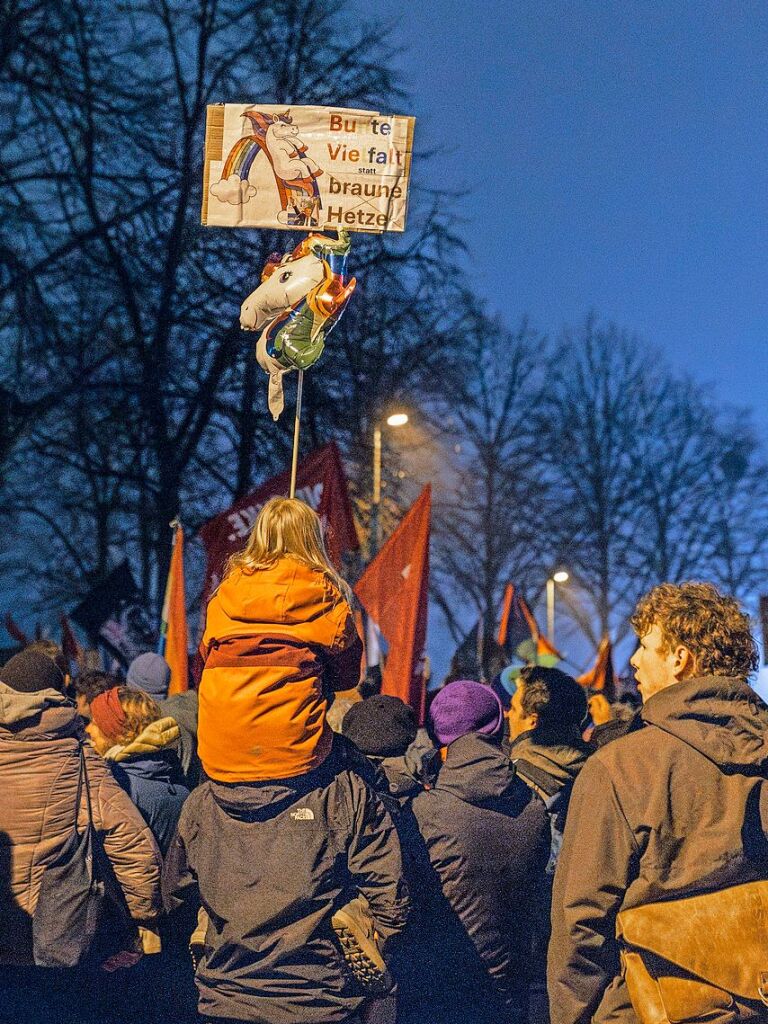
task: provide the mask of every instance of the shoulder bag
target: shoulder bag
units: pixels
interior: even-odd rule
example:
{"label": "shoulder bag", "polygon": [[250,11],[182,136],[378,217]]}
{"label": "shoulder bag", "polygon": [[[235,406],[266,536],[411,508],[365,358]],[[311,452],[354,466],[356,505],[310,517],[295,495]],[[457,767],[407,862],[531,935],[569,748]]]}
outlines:
{"label": "shoulder bag", "polygon": [[768,880],[759,880],[705,893],[629,909],[618,913],[616,927],[624,979],[635,1011],[641,1024],[731,1024],[768,1019]]}
{"label": "shoulder bag", "polygon": [[[139,933],[131,918],[124,895],[94,825],[85,752],[81,742],[79,746],[79,768],[72,830],[57,857],[45,868],[32,924],[34,961],[37,966],[67,968],[89,963],[98,964],[120,950],[135,948]],[[81,833],[77,826],[83,790],[86,798],[87,823]]]}

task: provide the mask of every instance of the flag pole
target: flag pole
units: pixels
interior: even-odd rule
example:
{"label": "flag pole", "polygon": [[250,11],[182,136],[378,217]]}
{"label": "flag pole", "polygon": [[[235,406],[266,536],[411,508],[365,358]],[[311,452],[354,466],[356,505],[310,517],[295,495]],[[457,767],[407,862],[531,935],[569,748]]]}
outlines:
{"label": "flag pole", "polygon": [[[164,657],[167,643],[168,625],[168,620],[170,601],[172,577],[171,576],[171,563],[169,563],[169,568],[164,595],[158,639],[157,653]],[[178,535],[178,529],[181,525],[179,518],[175,517],[168,525],[173,531],[173,539],[172,550],[176,543]]]}
{"label": "flag pole", "polygon": [[300,427],[304,371],[299,369],[298,376],[296,406],[294,426],[293,447],[289,498],[295,498],[297,473]]}

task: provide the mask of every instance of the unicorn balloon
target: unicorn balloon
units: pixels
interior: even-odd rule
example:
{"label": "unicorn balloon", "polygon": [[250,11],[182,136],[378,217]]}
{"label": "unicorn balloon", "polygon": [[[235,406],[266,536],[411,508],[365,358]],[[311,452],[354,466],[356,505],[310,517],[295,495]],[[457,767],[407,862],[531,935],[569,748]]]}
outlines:
{"label": "unicorn balloon", "polygon": [[348,232],[339,231],[337,240],[318,234],[309,235],[288,255],[272,254],[262,272],[260,285],[250,294],[241,307],[240,323],[243,330],[261,332],[256,347],[256,357],[259,364],[269,376],[268,405],[275,421],[284,409],[283,376],[292,369],[306,370],[318,360],[323,351],[325,338],[338,321],[356,285],[356,279],[347,277],[347,261],[350,245]]}

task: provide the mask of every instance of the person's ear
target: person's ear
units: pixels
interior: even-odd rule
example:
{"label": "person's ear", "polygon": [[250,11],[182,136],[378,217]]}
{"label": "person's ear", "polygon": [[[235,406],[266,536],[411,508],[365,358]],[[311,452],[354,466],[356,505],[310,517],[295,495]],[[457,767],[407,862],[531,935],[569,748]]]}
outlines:
{"label": "person's ear", "polygon": [[691,678],[695,673],[696,669],[694,656],[689,649],[682,645],[678,645],[674,650],[673,672],[676,678],[681,679]]}

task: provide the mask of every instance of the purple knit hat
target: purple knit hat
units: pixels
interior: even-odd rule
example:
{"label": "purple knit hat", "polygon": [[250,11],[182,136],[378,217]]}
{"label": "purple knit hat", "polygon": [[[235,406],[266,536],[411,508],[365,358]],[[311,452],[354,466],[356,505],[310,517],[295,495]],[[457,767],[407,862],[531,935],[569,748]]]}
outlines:
{"label": "purple knit hat", "polygon": [[471,732],[476,732],[490,737],[500,730],[503,720],[503,708],[497,696],[489,686],[470,680],[455,680],[441,689],[432,702],[429,714],[429,719],[432,733],[441,746],[448,746],[455,740]]}

